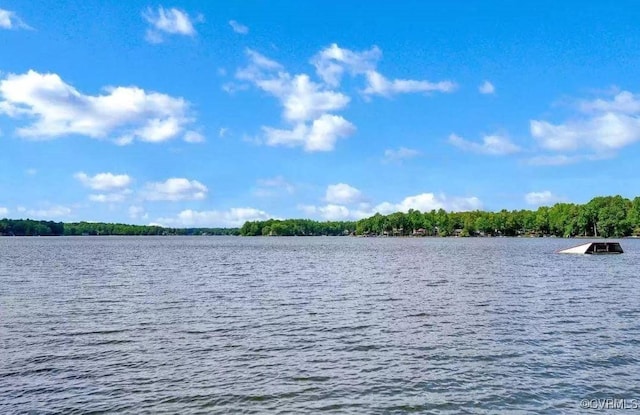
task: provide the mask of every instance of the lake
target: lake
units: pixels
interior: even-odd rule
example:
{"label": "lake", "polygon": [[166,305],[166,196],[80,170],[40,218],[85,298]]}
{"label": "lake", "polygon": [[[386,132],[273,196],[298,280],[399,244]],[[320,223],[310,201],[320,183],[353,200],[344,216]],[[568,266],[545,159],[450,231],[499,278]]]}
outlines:
{"label": "lake", "polygon": [[613,398],[640,399],[640,240],[621,240],[624,255],[602,256],[559,255],[554,250],[579,244],[580,240],[545,238],[396,238],[306,237],[258,238],[224,237],[0,237],[0,413],[318,413],[581,413],[580,400]]}

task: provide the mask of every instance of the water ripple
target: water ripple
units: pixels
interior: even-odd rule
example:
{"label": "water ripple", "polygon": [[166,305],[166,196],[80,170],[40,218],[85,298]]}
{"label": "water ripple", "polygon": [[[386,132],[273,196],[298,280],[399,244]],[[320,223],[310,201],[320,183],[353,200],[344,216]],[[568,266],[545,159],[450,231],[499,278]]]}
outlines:
{"label": "water ripple", "polygon": [[412,413],[477,414],[580,413],[579,400],[612,397],[640,398],[640,326],[639,241],[624,240],[625,255],[607,257],[562,256],[552,253],[568,243],[559,239],[440,239],[161,237],[65,238],[0,238],[0,413],[280,413]]}

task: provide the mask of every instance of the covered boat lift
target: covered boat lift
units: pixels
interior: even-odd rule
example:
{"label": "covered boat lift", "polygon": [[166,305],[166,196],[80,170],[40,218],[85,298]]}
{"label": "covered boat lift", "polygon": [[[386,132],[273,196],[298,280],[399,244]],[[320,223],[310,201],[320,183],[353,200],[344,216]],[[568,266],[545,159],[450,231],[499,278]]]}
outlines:
{"label": "covered boat lift", "polygon": [[590,242],[578,246],[558,251],[558,253],[579,254],[592,254],[596,255],[607,254],[620,254],[624,252],[619,242]]}

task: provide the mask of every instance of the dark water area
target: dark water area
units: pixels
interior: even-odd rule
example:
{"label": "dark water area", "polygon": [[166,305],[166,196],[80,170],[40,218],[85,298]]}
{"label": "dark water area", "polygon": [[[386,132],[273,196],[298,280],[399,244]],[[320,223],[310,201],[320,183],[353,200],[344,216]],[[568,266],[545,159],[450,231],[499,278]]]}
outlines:
{"label": "dark water area", "polygon": [[379,238],[102,237],[22,238],[0,238],[0,413],[319,413],[583,413],[582,399],[640,399],[640,240],[622,240],[624,255],[600,256],[559,255],[553,252],[581,241],[546,238],[530,239]]}

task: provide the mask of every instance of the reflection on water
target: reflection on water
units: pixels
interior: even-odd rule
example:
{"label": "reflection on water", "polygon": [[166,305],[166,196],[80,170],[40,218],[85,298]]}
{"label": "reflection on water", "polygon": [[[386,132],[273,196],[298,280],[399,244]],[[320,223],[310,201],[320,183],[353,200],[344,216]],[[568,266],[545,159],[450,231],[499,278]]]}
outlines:
{"label": "reflection on water", "polygon": [[639,285],[640,241],[621,241],[626,254],[606,257],[556,255],[554,250],[575,244],[563,239],[434,239],[173,237],[0,238],[0,413],[97,411],[141,413],[250,412],[300,412],[383,413],[394,412],[481,413],[580,412],[580,399],[613,397],[640,398],[640,290]]}

